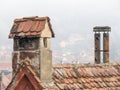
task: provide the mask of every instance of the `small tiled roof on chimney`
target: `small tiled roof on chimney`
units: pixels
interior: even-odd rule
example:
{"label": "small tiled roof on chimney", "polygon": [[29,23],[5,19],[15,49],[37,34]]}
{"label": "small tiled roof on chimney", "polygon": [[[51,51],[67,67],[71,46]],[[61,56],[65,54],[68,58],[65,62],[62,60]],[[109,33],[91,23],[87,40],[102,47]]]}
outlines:
{"label": "small tiled roof on chimney", "polygon": [[14,23],[9,35],[9,38],[13,38],[17,36],[19,37],[23,37],[27,36],[27,37],[31,36],[40,37],[43,30],[44,30],[46,22],[48,22],[48,25],[52,33],[52,37],[54,37],[54,33],[51,26],[50,22],[50,18],[48,17],[41,17],[36,16],[32,17],[24,17],[20,19],[16,19],[15,18]]}

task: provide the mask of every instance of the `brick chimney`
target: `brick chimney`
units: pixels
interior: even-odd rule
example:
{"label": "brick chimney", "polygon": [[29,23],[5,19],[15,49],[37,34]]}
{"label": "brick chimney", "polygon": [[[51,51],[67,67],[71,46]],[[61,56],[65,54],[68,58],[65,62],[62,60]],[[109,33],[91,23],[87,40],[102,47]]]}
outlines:
{"label": "brick chimney", "polygon": [[[103,63],[109,63],[110,62],[109,59],[109,33],[111,30],[112,29],[108,26],[97,26],[93,28],[93,32],[95,32],[94,37],[95,45],[94,43],[95,49],[94,48],[95,52],[95,63],[97,64],[101,63],[101,52],[103,52]],[[101,51],[101,34],[104,34],[102,35],[103,37],[103,48]]]}
{"label": "brick chimney", "polygon": [[13,38],[13,44],[14,42],[13,51],[12,62],[13,74],[13,76],[18,69],[20,64],[25,60],[29,60],[30,64],[33,68],[33,69],[36,73],[40,79],[41,80],[44,82],[50,82],[52,79],[52,52],[50,48],[50,38],[54,37],[54,34],[52,29],[51,26],[49,17],[40,17],[37,16],[33,17],[26,17],[19,19],[15,19],[14,23],[9,35],[9,38]]}

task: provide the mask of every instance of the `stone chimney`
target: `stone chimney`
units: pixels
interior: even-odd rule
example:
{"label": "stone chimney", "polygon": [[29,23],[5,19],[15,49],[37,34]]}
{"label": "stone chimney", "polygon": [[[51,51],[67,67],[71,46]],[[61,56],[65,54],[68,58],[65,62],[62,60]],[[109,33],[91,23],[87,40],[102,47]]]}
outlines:
{"label": "stone chimney", "polygon": [[95,63],[99,64],[100,62],[101,57],[100,54],[100,43],[101,45],[100,41],[101,37],[100,39],[100,33],[96,33],[94,34],[95,44]]}
{"label": "stone chimney", "polygon": [[[95,32],[94,37],[95,44],[94,42],[95,50],[94,48],[95,52],[95,63],[97,64],[101,63],[101,52],[103,52],[103,63],[109,63],[110,62],[109,59],[109,33],[111,30],[112,29],[108,26],[97,26],[93,28],[93,32]],[[104,34],[102,35],[103,37],[103,48],[101,51],[101,34]]]}
{"label": "stone chimney", "polygon": [[13,44],[14,42],[13,51],[12,62],[13,74],[13,76],[18,69],[20,64],[25,60],[29,60],[30,64],[33,68],[33,69],[39,77],[42,82],[50,82],[52,79],[52,52],[50,48],[50,38],[54,37],[54,34],[51,26],[49,17],[40,17],[37,16],[33,17],[26,17],[19,19],[15,19],[14,23],[9,35],[9,38],[13,38]]}

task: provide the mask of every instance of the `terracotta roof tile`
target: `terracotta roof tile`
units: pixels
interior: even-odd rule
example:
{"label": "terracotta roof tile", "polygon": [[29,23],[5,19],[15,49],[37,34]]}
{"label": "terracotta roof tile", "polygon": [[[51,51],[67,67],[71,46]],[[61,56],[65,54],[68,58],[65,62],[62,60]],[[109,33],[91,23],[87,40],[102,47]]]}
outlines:
{"label": "terracotta roof tile", "polygon": [[60,84],[56,83],[57,87],[62,90],[65,88],[64,85],[65,84]]}
{"label": "terracotta roof tile", "polygon": [[15,19],[14,21],[15,23],[19,22],[23,22],[28,20],[21,18],[23,19]]}
{"label": "terracotta roof tile", "polygon": [[15,32],[19,33],[22,32],[24,27],[26,23],[27,22],[21,22],[18,27],[17,31]]}
{"label": "terracotta roof tile", "polygon": [[[42,90],[46,88],[45,86],[38,77],[30,65],[31,64],[27,61],[24,61],[20,66],[18,70],[14,76],[13,77],[10,84],[8,86],[6,90],[13,90],[13,88],[17,88],[15,87],[19,86],[19,82],[24,79],[25,81],[24,77],[27,77],[28,82],[32,83],[33,87],[34,85],[35,90]],[[15,83],[16,81],[16,85]]]}
{"label": "terracotta roof tile", "polygon": [[34,25],[31,27],[30,31],[38,31],[38,27],[40,22],[38,21],[34,21]]}
{"label": "terracotta roof tile", "polygon": [[88,90],[86,89],[90,90],[88,89],[97,90],[107,90],[112,88],[116,90],[118,89],[119,90],[118,88],[120,88],[120,65],[116,63],[117,64],[113,63],[115,64],[106,64],[90,65],[69,65],[71,64],[67,65],[62,64],[60,65],[61,64],[55,65],[53,66],[54,72],[53,77],[54,75],[53,79],[55,83],[55,85],[59,87],[61,89],[63,89],[72,90],[70,89],[77,90],[81,89]]}
{"label": "terracotta roof tile", "polygon": [[44,29],[47,21],[48,23],[48,25],[52,33],[52,37],[54,37],[54,33],[51,26],[49,17],[42,17],[35,16],[31,17],[24,17],[21,19],[16,19],[15,18],[14,23],[9,35],[9,38],[14,38],[16,36],[22,36],[20,37],[24,36],[28,36],[26,37],[31,36],[39,36],[40,38],[41,35],[41,33]]}
{"label": "terracotta roof tile", "polygon": [[32,21],[27,21],[26,20],[25,25],[23,29],[23,32],[29,32],[29,31],[33,25],[35,23]]}
{"label": "terracotta roof tile", "polygon": [[23,19],[34,19],[39,17],[37,16],[33,16],[29,17],[23,17]]}

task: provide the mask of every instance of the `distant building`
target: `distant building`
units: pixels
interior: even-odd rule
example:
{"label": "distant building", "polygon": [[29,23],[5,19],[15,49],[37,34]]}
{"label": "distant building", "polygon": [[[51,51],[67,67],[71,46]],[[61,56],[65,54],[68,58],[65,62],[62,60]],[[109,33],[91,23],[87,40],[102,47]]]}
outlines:
{"label": "distant building", "polygon": [[7,85],[10,83],[11,77],[11,71],[6,70],[2,70],[1,72],[0,70],[0,90],[5,90]]}
{"label": "distant building", "polygon": [[110,62],[105,63],[93,64],[94,65],[88,64],[84,65],[80,64],[66,64],[68,65],[63,64],[59,64],[53,65],[52,62],[52,52],[50,49],[50,38],[54,37],[54,33],[51,26],[49,17],[39,17],[35,16],[37,17],[25,17],[21,19],[15,19],[14,24],[12,28],[10,33],[9,38],[13,38],[14,42],[12,64],[13,72],[12,79],[10,83],[7,87],[6,90],[87,90],[91,89],[96,90],[110,90],[108,89],[115,90],[119,90],[120,88],[120,64],[118,63],[108,63]]}
{"label": "distant building", "polygon": [[12,70],[11,65],[12,67],[11,63],[0,63],[0,70],[7,70],[11,71]]}

